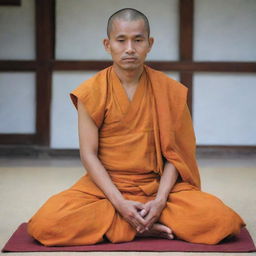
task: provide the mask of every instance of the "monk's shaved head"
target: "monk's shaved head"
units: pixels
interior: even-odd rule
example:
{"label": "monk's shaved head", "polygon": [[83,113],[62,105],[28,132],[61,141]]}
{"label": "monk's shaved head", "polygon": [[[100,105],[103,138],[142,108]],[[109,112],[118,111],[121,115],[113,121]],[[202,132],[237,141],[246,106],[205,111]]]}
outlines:
{"label": "monk's shaved head", "polygon": [[132,8],[126,8],[119,10],[110,16],[108,20],[107,29],[107,34],[109,39],[112,28],[113,22],[117,20],[134,21],[142,19],[144,21],[146,32],[147,30],[148,36],[149,38],[150,34],[150,29],[149,22],[147,18],[144,14],[137,10]]}

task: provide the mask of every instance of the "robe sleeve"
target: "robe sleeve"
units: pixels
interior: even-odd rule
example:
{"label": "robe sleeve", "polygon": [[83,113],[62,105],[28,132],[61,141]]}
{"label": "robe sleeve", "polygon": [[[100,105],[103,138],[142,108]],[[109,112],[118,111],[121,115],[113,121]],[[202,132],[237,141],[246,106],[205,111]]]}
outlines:
{"label": "robe sleeve", "polygon": [[170,152],[169,156],[174,164],[180,175],[183,181],[187,182],[196,187],[200,189],[200,177],[198,168],[196,160],[196,140],[192,121],[189,109],[186,103],[184,109],[175,128],[175,144],[172,151]]}
{"label": "robe sleeve", "polygon": [[196,150],[195,137],[190,113],[186,103],[187,99],[187,88],[180,83],[168,77],[161,72],[152,69],[148,67],[146,67],[151,82],[151,86],[155,101],[156,108],[157,125],[159,128],[161,151],[164,158],[173,164],[179,173],[182,180],[179,184],[183,183],[182,187],[179,185],[182,190],[192,186],[200,189],[200,178],[195,156],[195,148]]}
{"label": "robe sleeve", "polygon": [[98,128],[102,125],[104,118],[105,113],[106,95],[106,88],[105,84],[100,81],[96,78],[93,77],[79,85],[79,86],[70,93],[71,100],[77,110],[77,103],[78,99],[82,102],[87,112],[90,116]]}

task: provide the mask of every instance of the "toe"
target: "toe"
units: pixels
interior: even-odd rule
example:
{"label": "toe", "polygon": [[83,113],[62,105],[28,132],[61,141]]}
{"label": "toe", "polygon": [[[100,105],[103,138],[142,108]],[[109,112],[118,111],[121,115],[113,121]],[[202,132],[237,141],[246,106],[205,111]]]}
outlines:
{"label": "toe", "polygon": [[170,234],[172,233],[172,230],[166,226],[165,226],[161,224],[156,223],[154,227],[154,229],[158,231],[163,232]]}

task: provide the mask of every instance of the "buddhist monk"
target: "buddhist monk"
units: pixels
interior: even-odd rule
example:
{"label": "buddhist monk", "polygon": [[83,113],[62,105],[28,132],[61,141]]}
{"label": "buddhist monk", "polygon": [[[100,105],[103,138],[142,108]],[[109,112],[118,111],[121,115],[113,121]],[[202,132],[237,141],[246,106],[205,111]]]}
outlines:
{"label": "buddhist monk", "polygon": [[190,114],[187,104],[187,87],[144,64],[147,55],[150,51],[154,41],[150,34],[149,22],[145,15],[135,9],[125,8],[114,13],[108,20],[107,33],[108,37],[103,41],[105,49],[112,57],[113,65],[99,72],[90,79],[82,83],[69,94],[78,112],[78,124],[81,161],[87,173],[70,188],[50,198],[28,222],[28,233],[45,246],[89,245],[101,242],[106,239],[113,243],[131,241],[137,236],[154,236],[169,239],[177,238],[193,243],[216,244],[226,237],[238,234],[245,224],[239,215],[213,195],[201,191],[199,174],[195,156],[195,137]]}

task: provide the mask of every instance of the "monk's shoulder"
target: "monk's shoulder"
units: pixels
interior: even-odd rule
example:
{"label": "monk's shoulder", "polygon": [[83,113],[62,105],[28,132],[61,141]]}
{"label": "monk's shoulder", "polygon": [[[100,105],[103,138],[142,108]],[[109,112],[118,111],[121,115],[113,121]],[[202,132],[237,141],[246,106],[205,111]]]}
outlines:
{"label": "monk's shoulder", "polygon": [[78,99],[83,102],[83,104],[87,106],[87,109],[93,109],[98,108],[100,104],[103,106],[106,98],[107,92],[107,76],[109,68],[103,69],[105,70],[100,71],[90,78],[84,81],[80,84],[73,90],[69,94],[72,101],[75,107],[77,108],[77,105]]}
{"label": "monk's shoulder", "polygon": [[182,90],[187,90],[187,87],[181,83],[165,74],[164,72],[150,68],[149,69],[151,74],[155,77],[156,77],[159,82],[159,85],[163,87],[166,87],[171,90],[175,90],[177,91]]}
{"label": "monk's shoulder", "polygon": [[82,97],[86,97],[92,94],[101,94],[101,92],[103,92],[106,85],[106,74],[108,69],[104,69],[96,73],[95,75],[79,84],[72,92],[74,94],[78,94]]}
{"label": "monk's shoulder", "polygon": [[173,108],[178,109],[182,109],[186,102],[187,98],[187,94],[188,90],[186,86],[179,82],[171,78],[164,73],[160,71],[153,69],[149,68],[149,74],[151,81],[153,87],[158,88],[157,90],[162,92],[162,96],[168,98],[169,105],[170,103],[172,107]]}

